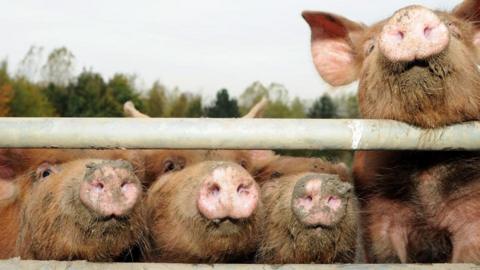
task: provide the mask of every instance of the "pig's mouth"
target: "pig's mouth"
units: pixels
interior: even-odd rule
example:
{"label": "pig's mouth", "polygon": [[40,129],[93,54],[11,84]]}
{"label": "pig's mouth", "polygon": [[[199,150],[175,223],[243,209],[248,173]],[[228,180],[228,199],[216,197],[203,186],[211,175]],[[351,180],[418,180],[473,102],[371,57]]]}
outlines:
{"label": "pig's mouth", "polygon": [[424,68],[429,68],[430,65],[428,61],[426,60],[416,60],[409,62],[405,63],[405,68],[404,66],[405,71],[412,70],[410,69],[417,68],[421,68],[426,69]]}
{"label": "pig's mouth", "polygon": [[125,216],[120,216],[112,214],[113,215],[106,216],[102,216],[97,218],[96,220],[99,222],[122,222],[120,223],[126,222],[129,220],[129,216],[123,215]]}
{"label": "pig's mouth", "polygon": [[211,231],[222,234],[231,234],[240,232],[249,222],[248,219],[237,219],[226,217],[227,218],[216,219],[210,220],[207,225],[210,230]]}

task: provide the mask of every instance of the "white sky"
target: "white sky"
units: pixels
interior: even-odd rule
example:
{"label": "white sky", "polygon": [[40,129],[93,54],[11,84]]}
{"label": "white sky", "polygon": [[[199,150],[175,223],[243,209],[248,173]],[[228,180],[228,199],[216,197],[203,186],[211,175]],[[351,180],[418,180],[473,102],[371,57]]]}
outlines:
{"label": "white sky", "polygon": [[310,58],[310,33],[307,25],[299,15],[304,9],[335,12],[354,20],[371,23],[390,15],[398,8],[412,4],[420,4],[434,8],[449,9],[456,5],[460,0],[424,0],[420,1],[394,0],[200,0],[143,0],[131,1],[107,0],[96,1],[90,0],[75,1],[55,0],[0,0],[1,13],[0,18],[0,57],[6,57],[13,71],[31,45],[43,46],[47,52],[56,47],[65,46],[73,52],[77,60],[77,72],[84,66],[100,73],[107,79],[116,72],[137,74],[146,87],[158,79],[168,87],[178,86],[183,90],[198,92],[211,98],[218,89],[225,87],[234,95],[238,95],[249,85],[257,79],[266,85],[273,82],[284,84],[292,96],[296,95],[305,98],[313,98],[329,87],[317,75]]}

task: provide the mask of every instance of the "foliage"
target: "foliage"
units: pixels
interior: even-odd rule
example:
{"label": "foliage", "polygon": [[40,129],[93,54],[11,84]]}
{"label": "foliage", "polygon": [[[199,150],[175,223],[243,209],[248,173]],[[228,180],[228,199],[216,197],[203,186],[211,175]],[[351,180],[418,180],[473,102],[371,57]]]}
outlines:
{"label": "foliage", "polygon": [[213,103],[209,106],[205,108],[205,113],[207,117],[217,118],[221,118],[238,117],[240,116],[239,108],[236,99],[230,97],[227,89],[222,89],[217,92],[216,97]]}
{"label": "foliage", "polygon": [[312,106],[309,110],[307,114],[309,118],[332,118],[336,117],[336,107],[332,99],[329,95],[325,94],[316,100],[315,101]]}
{"label": "foliage", "polygon": [[43,54],[44,48],[32,46],[20,64],[15,77],[9,75],[6,61],[0,65],[0,116],[14,115],[16,116],[47,115],[86,117],[90,116],[119,117],[123,115],[123,103],[131,99],[139,110],[153,117],[238,117],[246,113],[264,96],[269,99],[269,104],[264,112],[263,117],[279,118],[330,118],[334,117],[351,118],[359,118],[359,113],[356,95],[335,97],[324,95],[315,100],[310,107],[308,102],[297,97],[290,98],[288,91],[284,86],[278,83],[272,83],[266,86],[257,81],[247,87],[237,100],[229,95],[228,90],[224,89],[219,90],[213,102],[204,106],[202,96],[183,91],[178,88],[169,89],[159,82],[155,82],[148,90],[144,92],[137,88],[135,82],[135,76],[117,73],[107,81],[98,73],[90,70],[83,70],[79,75],[75,74],[75,64],[76,60],[74,54],[64,47],[56,48],[44,59]]}
{"label": "foliage", "polygon": [[13,88],[11,84],[11,80],[10,77],[8,73],[8,66],[6,61],[3,61],[0,65],[0,116],[8,116],[10,112],[11,101],[13,97]]}
{"label": "foliage", "polygon": [[55,109],[49,101],[42,92],[40,87],[37,85],[32,83],[25,78],[21,77],[16,79],[13,83],[13,95],[12,99],[10,103],[10,110],[9,115],[12,116],[36,117],[41,116],[55,116]]}

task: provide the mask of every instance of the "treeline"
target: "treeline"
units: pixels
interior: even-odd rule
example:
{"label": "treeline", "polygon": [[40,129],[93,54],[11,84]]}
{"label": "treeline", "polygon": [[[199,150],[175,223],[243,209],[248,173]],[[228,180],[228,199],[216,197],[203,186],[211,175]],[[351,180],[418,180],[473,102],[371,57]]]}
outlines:
{"label": "treeline", "polygon": [[259,82],[255,82],[251,85],[237,98],[231,97],[227,89],[219,89],[213,101],[207,102],[200,95],[178,89],[168,89],[157,81],[148,89],[138,89],[135,83],[135,76],[126,74],[118,73],[107,80],[99,73],[91,70],[83,69],[79,74],[75,74],[75,56],[66,48],[58,48],[49,53],[45,59],[42,58],[43,48],[32,47],[26,55],[15,72],[9,73],[7,61],[3,61],[0,65],[0,116],[21,116],[25,117],[46,116],[79,117],[121,117],[123,113],[123,104],[130,99],[139,110],[153,117],[240,117],[263,96],[267,96],[270,102],[264,113],[264,117],[279,118],[358,118],[358,108],[355,96],[342,96],[333,98],[329,95],[324,95],[312,102],[302,100],[297,97],[290,99],[287,88],[275,83],[265,86]]}

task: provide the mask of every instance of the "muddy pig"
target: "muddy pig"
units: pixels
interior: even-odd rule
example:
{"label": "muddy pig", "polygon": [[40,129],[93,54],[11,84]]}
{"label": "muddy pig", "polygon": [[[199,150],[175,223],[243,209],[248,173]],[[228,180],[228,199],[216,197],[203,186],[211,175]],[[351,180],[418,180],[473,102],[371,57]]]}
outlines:
{"label": "muddy pig", "polygon": [[149,259],[162,262],[203,263],[238,262],[244,262],[253,258],[257,245],[259,231],[258,224],[262,207],[259,199],[260,193],[259,188],[248,170],[254,168],[256,163],[255,158],[260,156],[262,161],[266,156],[274,156],[272,151],[187,150],[185,151],[173,151],[167,156],[164,151],[157,159],[156,165],[162,169],[148,191],[146,203],[151,239],[152,252]]}
{"label": "muddy pig", "polygon": [[143,177],[143,161],[138,155],[133,152],[127,152],[114,150],[98,151],[85,150],[49,149],[0,149],[0,175],[3,177],[0,181],[0,227],[3,228],[0,232],[0,258],[3,259],[9,258],[15,255],[15,243],[18,235],[20,218],[20,209],[23,203],[24,193],[29,191],[29,188],[21,189],[24,185],[30,182],[19,180],[34,175],[38,167],[43,164],[62,164],[77,159],[88,157],[101,157],[122,158],[131,160],[135,167],[139,177]]}
{"label": "muddy pig", "polygon": [[257,260],[262,263],[276,264],[295,263],[349,263],[354,262],[356,256],[357,226],[357,203],[354,196],[349,173],[345,165],[341,164],[332,164],[317,158],[281,157],[261,170],[256,179],[262,183],[261,191],[264,208],[262,223],[263,232],[257,256]]}
{"label": "muddy pig", "polygon": [[[25,259],[43,259],[64,260],[83,259],[93,261],[107,261],[129,259],[131,250],[135,248],[139,252],[145,251],[147,244],[143,208],[141,204],[142,194],[141,184],[134,172],[135,168],[129,161],[85,158],[89,151],[74,151],[54,150],[56,151],[39,151],[46,160],[31,172],[27,172],[9,182],[7,188],[9,196],[0,201],[1,226],[10,230],[3,230],[0,257],[4,258],[19,256]],[[30,160],[36,159],[30,155]]]}
{"label": "muddy pig", "polygon": [[[480,37],[478,24],[480,13],[480,1],[464,1],[451,12],[432,10],[418,5],[406,7],[395,12],[392,16],[369,27],[334,14],[321,12],[304,12],[303,16],[310,26],[312,34],[311,50],[315,66],[323,79],[333,85],[343,85],[359,79],[358,97],[361,114],[365,118],[394,119],[425,129],[429,129],[480,119],[480,73],[478,69]],[[366,249],[366,259],[371,262],[480,262],[480,154],[476,152],[413,152],[372,151],[356,153],[354,163],[355,188],[361,202],[363,235]]]}

